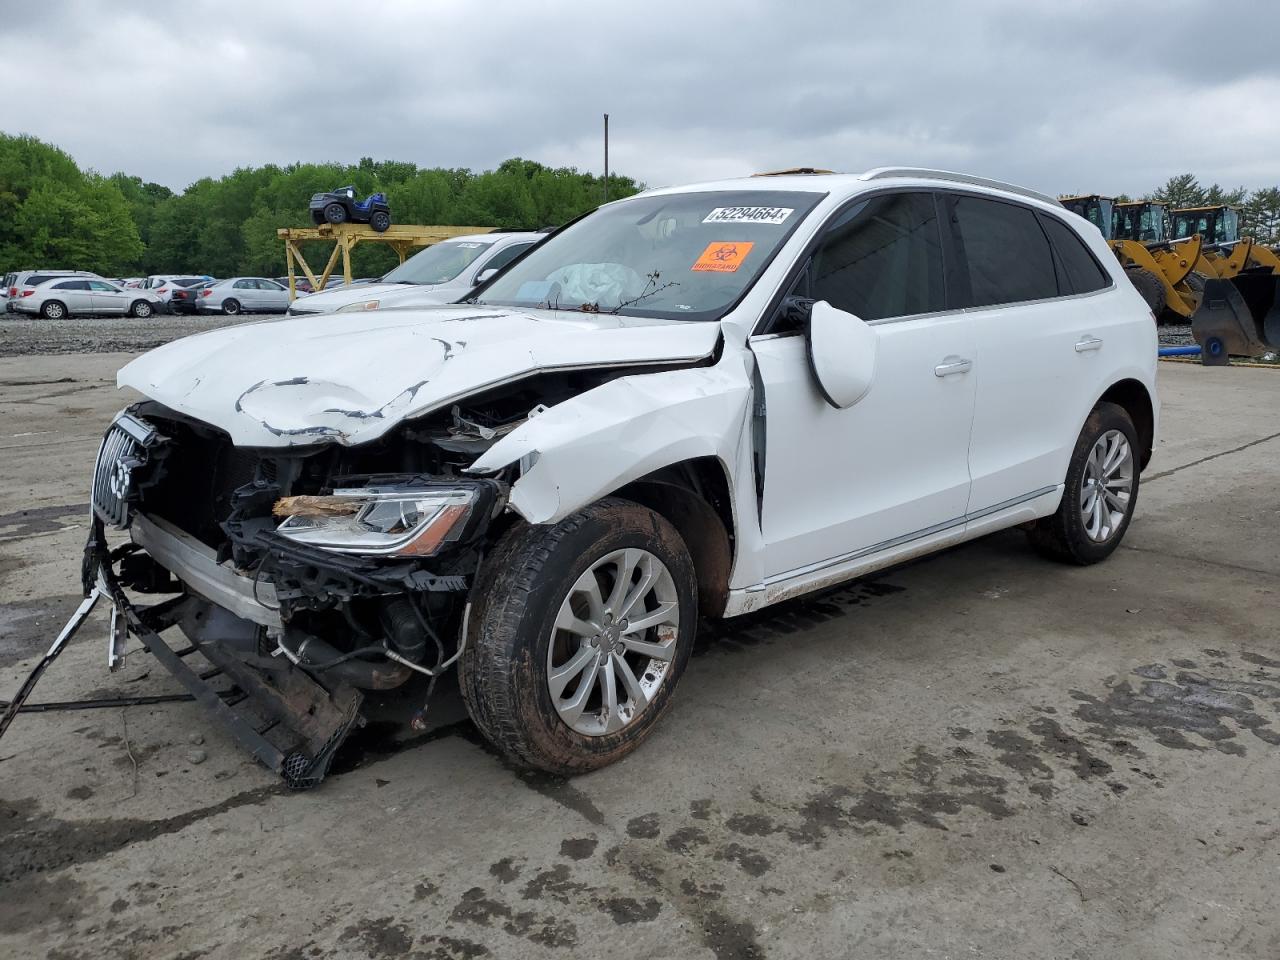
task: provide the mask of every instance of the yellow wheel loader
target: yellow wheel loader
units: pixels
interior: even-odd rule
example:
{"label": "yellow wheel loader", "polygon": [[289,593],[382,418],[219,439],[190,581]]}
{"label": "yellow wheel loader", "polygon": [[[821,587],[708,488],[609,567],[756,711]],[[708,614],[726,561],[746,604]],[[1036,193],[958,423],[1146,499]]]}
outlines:
{"label": "yellow wheel loader", "polygon": [[1257,356],[1280,347],[1280,260],[1275,251],[1239,235],[1239,213],[1234,207],[1222,205],[1174,210],[1170,215],[1174,238],[1195,234],[1204,238],[1194,272],[1204,278],[1200,302],[1192,316],[1192,335],[1202,347],[1202,359],[1207,364],[1226,364],[1230,355]]}
{"label": "yellow wheel loader", "polygon": [[1200,303],[1199,283],[1192,270],[1200,257],[1200,238],[1195,236],[1174,242],[1169,239],[1166,231],[1164,206],[1148,201],[1121,203],[1100,195],[1084,195],[1061,198],[1060,202],[1069,210],[1085,218],[1099,228],[1136,288],[1145,299],[1158,320],[1187,322]]}

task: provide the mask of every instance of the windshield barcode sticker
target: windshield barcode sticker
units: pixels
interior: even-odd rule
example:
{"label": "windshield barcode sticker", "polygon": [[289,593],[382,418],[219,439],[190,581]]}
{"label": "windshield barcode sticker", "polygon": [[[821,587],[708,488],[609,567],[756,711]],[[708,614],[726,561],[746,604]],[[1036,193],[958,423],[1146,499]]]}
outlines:
{"label": "windshield barcode sticker", "polygon": [[780,225],[794,212],[794,208],[737,206],[737,207],[714,208],[704,219],[702,223],[758,223]]}

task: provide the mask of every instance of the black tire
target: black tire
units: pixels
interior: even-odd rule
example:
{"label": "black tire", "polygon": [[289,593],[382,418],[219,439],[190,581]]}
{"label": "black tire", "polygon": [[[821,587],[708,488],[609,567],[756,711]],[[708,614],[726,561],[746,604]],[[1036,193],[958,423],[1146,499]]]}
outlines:
{"label": "black tire", "polygon": [[385,232],[391,224],[391,219],[389,213],[382,211],[377,211],[371,217],[369,222],[372,229],[376,232]]}
{"label": "black tire", "polygon": [[[1064,492],[1058,510],[1052,515],[1039,520],[1027,531],[1030,542],[1041,554],[1056,561],[1078,565],[1089,565],[1106,559],[1119,546],[1133,517],[1137,502],[1140,482],[1139,467],[1140,454],[1135,427],[1128,413],[1121,406],[1105,401],[1097,404],[1087,419],[1073,451],[1066,476]],[[1128,443],[1132,458],[1132,476],[1127,505],[1122,520],[1116,524],[1106,539],[1099,541],[1089,536],[1080,510],[1090,455],[1100,438],[1114,430],[1123,434]]]}
{"label": "black tire", "polygon": [[1159,318],[1166,309],[1166,296],[1163,281],[1145,268],[1135,267],[1126,270],[1126,274],[1135,288],[1143,298],[1155,317]]}
{"label": "black tire", "polygon": [[[461,690],[471,718],[493,746],[512,764],[566,776],[596,769],[618,760],[638,746],[665,712],[692,650],[697,620],[697,593],[694,569],[685,544],[674,528],[661,516],[630,501],[606,497],[554,525],[517,525],[501,538],[476,576],[466,649],[458,665]],[[548,658],[559,608],[579,577],[611,552],[629,547],[641,548],[661,560],[670,573],[679,606],[674,652],[661,682],[646,706],[621,730],[588,736],[572,729],[557,712],[548,685]]]}
{"label": "black tire", "polygon": [[149,301],[143,300],[137,300],[131,306],[129,312],[129,316],[140,319],[147,319],[153,316],[155,312],[153,305]]}
{"label": "black tire", "polygon": [[227,315],[239,315],[242,311],[242,307],[238,300],[232,298],[228,298],[223,301],[222,308],[222,312]]}
{"label": "black tire", "polygon": [[341,203],[333,202],[325,206],[323,213],[325,221],[331,224],[340,224],[345,223],[348,219],[348,214],[346,208]]}
{"label": "black tire", "polygon": [[53,300],[49,300],[42,305],[40,313],[43,318],[49,320],[60,320],[65,319],[69,316],[69,312],[66,307],[61,301]]}

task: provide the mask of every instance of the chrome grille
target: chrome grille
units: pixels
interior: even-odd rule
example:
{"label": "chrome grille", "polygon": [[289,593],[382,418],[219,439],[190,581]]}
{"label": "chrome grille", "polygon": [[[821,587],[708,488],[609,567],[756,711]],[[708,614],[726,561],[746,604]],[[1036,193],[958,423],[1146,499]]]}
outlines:
{"label": "chrome grille", "polygon": [[99,452],[94,473],[92,492],[92,504],[96,513],[103,521],[121,529],[128,527],[130,520],[130,498],[133,491],[133,473],[147,462],[147,449],[157,439],[157,433],[150,425],[128,414],[121,414],[107,431]]}

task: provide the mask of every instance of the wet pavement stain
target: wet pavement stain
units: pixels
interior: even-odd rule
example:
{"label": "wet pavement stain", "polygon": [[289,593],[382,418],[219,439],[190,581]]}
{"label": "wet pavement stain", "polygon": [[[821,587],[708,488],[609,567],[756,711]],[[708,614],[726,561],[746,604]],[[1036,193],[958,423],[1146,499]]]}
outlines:
{"label": "wet pavement stain", "polygon": [[567,838],[561,841],[560,850],[560,855],[576,861],[588,859],[594,854],[598,841],[594,836],[587,838]]}
{"label": "wet pavement stain", "polygon": [[1074,715],[1087,724],[1094,735],[1103,737],[1135,731],[1144,732],[1162,746],[1173,749],[1201,750],[1213,747],[1229,754],[1244,755],[1245,749],[1241,744],[1226,744],[1245,730],[1268,745],[1280,744],[1280,734],[1259,711],[1260,703],[1280,707],[1280,683],[1212,677],[1189,671],[1178,671],[1172,680],[1144,680],[1140,683],[1125,679],[1114,682],[1102,697],[1075,690],[1070,695],[1079,702]]}
{"label": "wet pavement stain", "polygon": [[242,792],[209,807],[197,808],[171,817],[154,820],[143,820],[121,817],[68,821],[42,814],[34,801],[0,801],[0,849],[6,854],[0,860],[0,897],[4,897],[5,886],[27,875],[97,860],[124,847],[183,830],[201,821],[237,808],[262,804],[272,797],[287,792],[282,784]]}
{"label": "wet pavement stain", "polygon": [[364,919],[345,928],[339,939],[340,943],[356,942],[360,945],[370,960],[386,960],[406,956],[413,947],[414,937],[406,923],[396,923],[393,917],[388,916],[375,919]]}

